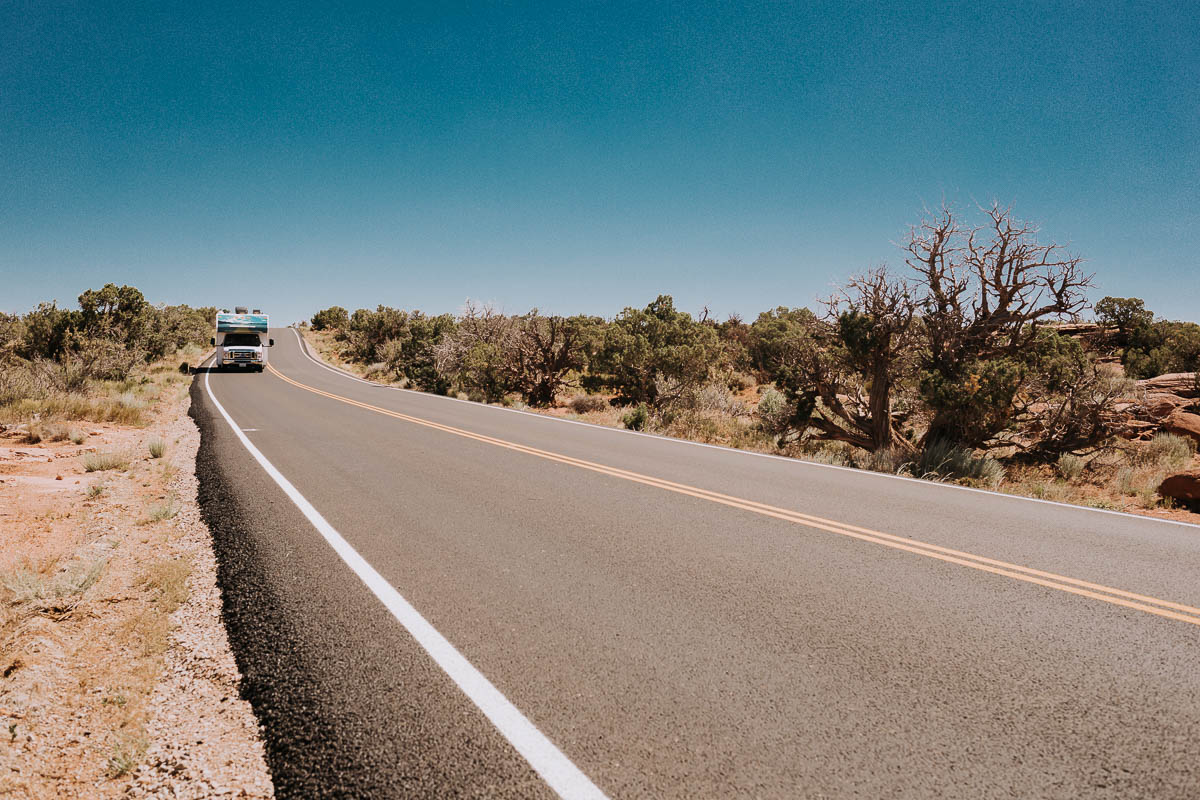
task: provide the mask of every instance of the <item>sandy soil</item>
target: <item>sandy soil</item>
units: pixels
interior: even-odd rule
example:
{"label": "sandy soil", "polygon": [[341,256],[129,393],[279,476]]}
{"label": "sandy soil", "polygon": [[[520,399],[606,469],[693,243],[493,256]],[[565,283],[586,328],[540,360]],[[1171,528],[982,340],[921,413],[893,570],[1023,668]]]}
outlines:
{"label": "sandy soil", "polygon": [[[223,628],[210,535],[197,510],[194,459],[200,435],[188,417],[185,381],[169,386],[146,428],[79,423],[86,441],[23,444],[19,433],[0,436],[0,745],[0,797],[238,797],[261,798],[274,796],[255,717],[238,693],[239,675]],[[124,468],[86,472],[84,458],[108,452],[128,460]],[[166,444],[162,458],[152,458],[148,445],[157,438]]]}

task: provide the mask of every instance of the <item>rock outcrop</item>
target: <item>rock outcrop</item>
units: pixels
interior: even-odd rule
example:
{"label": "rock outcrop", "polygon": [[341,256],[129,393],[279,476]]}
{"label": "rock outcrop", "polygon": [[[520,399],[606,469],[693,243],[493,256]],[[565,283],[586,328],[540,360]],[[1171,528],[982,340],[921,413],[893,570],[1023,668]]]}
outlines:
{"label": "rock outcrop", "polygon": [[1183,398],[1200,398],[1200,384],[1197,380],[1197,372],[1186,372],[1184,373],[1170,373],[1147,379],[1139,380],[1137,383],[1139,388],[1145,391],[1148,395],[1159,394],[1173,395]]}
{"label": "rock outcrop", "polygon": [[1162,497],[1173,499],[1183,504],[1195,507],[1200,501],[1200,470],[1191,470],[1173,474],[1167,477],[1159,487],[1158,492]]}
{"label": "rock outcrop", "polygon": [[1162,430],[1176,435],[1188,437],[1200,444],[1200,415],[1185,412],[1176,410],[1163,420],[1161,426]]}
{"label": "rock outcrop", "polygon": [[1112,410],[1116,417],[1112,428],[1118,435],[1130,439],[1148,439],[1161,430],[1192,438],[1200,443],[1200,385],[1195,372],[1167,374],[1137,381],[1137,393],[1114,405]]}

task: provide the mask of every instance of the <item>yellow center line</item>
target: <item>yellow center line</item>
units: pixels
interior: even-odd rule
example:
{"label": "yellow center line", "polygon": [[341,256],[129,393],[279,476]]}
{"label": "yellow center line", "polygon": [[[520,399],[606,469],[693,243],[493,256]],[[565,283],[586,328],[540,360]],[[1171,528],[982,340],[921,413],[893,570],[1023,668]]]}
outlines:
{"label": "yellow center line", "polygon": [[1186,605],[974,554],[934,544],[856,526],[627,470],[544,450],[438,423],[376,406],[312,387],[290,378],[268,364],[267,369],[282,380],[301,389],[347,404],[415,424],[548,460],[770,517],[962,566],[1200,626],[1200,608]]}

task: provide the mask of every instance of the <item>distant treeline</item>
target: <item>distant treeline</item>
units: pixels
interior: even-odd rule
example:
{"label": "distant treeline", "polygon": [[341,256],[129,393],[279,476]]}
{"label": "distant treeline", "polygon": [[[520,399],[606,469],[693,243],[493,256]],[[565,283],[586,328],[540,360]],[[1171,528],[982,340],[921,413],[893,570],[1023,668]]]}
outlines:
{"label": "distant treeline", "polygon": [[[59,308],[55,302],[43,303],[24,315],[0,314],[0,369],[14,370],[21,366],[42,362],[53,362],[68,382],[89,379],[124,380],[137,365],[154,361],[175,352],[187,344],[204,344],[211,338],[215,308],[191,308],[187,305],[157,306],[150,304],[137,288],[109,283],[99,290],[88,290],[79,296],[77,309]],[[42,374],[51,375],[54,371],[42,370]]]}
{"label": "distant treeline", "polygon": [[762,421],[780,438],[840,441],[870,451],[919,452],[934,443],[972,449],[1010,448],[1034,459],[1093,449],[1112,436],[1113,403],[1130,389],[1129,381],[1097,360],[1116,349],[1131,377],[1196,369],[1200,361],[1200,325],[1157,321],[1137,298],[1105,298],[1094,309],[1099,320],[1113,329],[1108,347],[1083,346],[1078,338],[1060,332],[1058,323],[1087,311],[1086,291],[1093,285],[1079,258],[1037,241],[1035,225],[1016,220],[1008,209],[993,205],[971,226],[948,207],[910,230],[902,274],[880,266],[850,278],[820,309],[778,307],[752,320],[696,318],[675,308],[671,296],[661,296],[644,308],[627,308],[612,319],[588,316],[509,315],[471,304],[459,315],[431,316],[384,306],[352,312],[335,305],[312,315],[313,329],[335,331],[344,357],[433,393],[463,392],[475,399],[494,403],[514,394],[531,406],[551,406],[567,388],[608,393],[614,404],[635,406],[641,419],[695,405],[700,394],[768,386],[770,413]]}

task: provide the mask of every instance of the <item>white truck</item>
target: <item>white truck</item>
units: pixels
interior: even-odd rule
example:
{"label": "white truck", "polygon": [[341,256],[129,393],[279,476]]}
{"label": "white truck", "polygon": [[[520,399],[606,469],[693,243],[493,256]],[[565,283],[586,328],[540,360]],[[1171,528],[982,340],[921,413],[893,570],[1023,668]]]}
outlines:
{"label": "white truck", "polygon": [[268,360],[267,349],[275,344],[273,339],[265,338],[268,331],[268,316],[257,309],[249,313],[245,307],[235,307],[233,314],[226,309],[216,313],[216,335],[211,340],[215,350],[215,366],[219,369],[233,368],[263,370]]}

